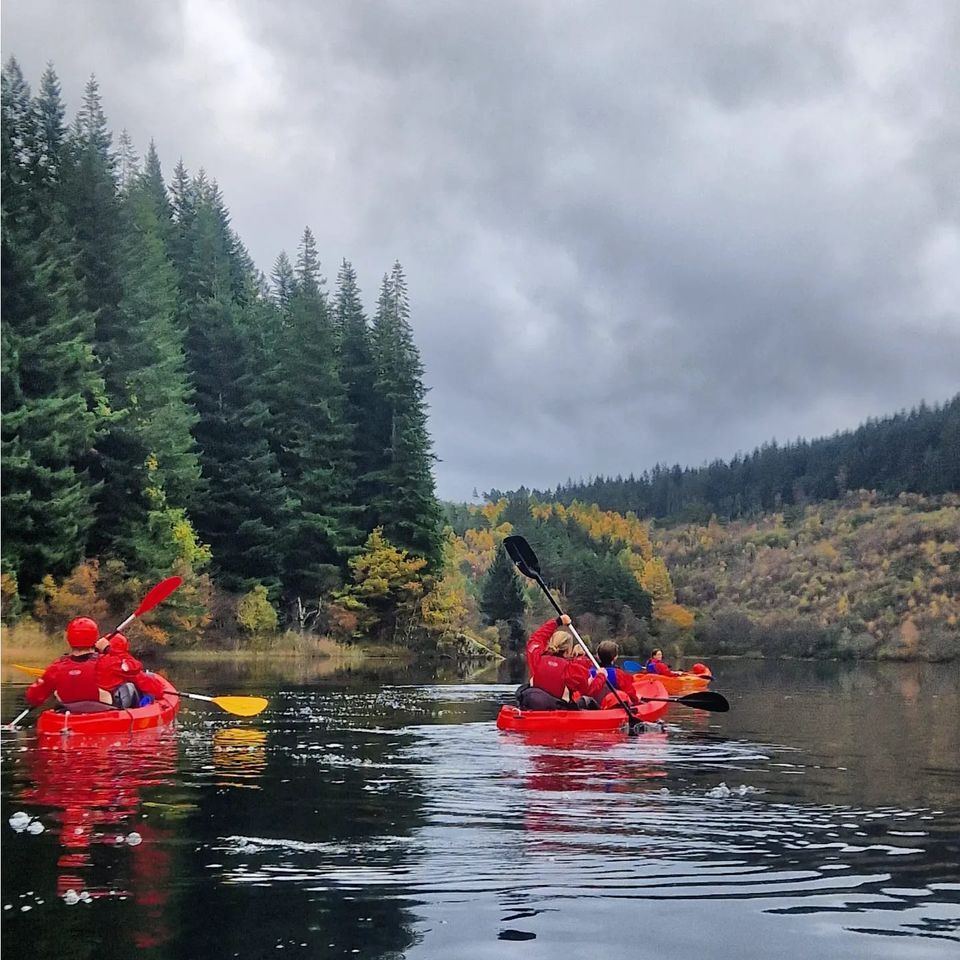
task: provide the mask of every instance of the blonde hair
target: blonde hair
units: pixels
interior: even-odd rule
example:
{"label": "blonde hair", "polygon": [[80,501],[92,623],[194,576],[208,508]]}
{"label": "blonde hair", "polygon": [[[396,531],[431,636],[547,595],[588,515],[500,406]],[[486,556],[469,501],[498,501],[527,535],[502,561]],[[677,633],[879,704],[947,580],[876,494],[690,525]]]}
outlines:
{"label": "blonde hair", "polygon": [[553,633],[546,646],[546,652],[550,654],[565,654],[572,651],[574,647],[574,640],[572,636],[569,632],[562,630],[558,630]]}

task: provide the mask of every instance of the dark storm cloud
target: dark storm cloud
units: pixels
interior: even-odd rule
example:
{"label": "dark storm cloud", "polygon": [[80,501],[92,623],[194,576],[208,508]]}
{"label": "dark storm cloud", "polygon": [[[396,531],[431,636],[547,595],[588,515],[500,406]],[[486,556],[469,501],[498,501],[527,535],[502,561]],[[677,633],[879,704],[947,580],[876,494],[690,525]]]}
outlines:
{"label": "dark storm cloud", "polygon": [[111,121],[144,142],[155,136],[168,171],[181,153],[191,170],[203,165],[221,182],[238,230],[263,269],[311,224],[332,281],[341,256],[354,261],[369,303],[395,257],[407,270],[415,331],[427,369],[440,494],[461,499],[477,488],[551,485],[570,476],[638,471],[660,461],[698,464],[769,440],[822,435],[907,405],[946,399],[960,386],[960,204],[958,198],[960,16],[952,4],[868,3],[444,3],[182,2],[174,5],[8,1],[4,7],[4,54],[15,53],[34,80],[46,59],[54,59],[72,106],[87,73],[96,70]]}

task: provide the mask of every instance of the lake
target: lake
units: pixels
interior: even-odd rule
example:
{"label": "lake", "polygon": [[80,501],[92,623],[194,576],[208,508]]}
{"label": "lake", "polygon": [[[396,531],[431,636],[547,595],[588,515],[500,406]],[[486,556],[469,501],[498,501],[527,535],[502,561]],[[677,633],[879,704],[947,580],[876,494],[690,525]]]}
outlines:
{"label": "lake", "polygon": [[[314,677],[302,664],[175,663],[168,672],[181,689],[208,694],[264,694],[272,701],[265,714],[243,721],[209,705],[185,701],[175,728],[162,734],[40,750],[30,729],[2,737],[2,893],[4,958],[361,958],[731,958],[954,958],[960,955],[960,665],[718,661],[715,688],[732,702],[727,715],[670,707],[663,732],[603,734],[562,743],[496,731],[493,718],[515,685],[503,682],[438,681],[401,668]],[[3,720],[19,713],[21,688],[3,684]],[[10,825],[17,813],[31,818],[25,830]]]}

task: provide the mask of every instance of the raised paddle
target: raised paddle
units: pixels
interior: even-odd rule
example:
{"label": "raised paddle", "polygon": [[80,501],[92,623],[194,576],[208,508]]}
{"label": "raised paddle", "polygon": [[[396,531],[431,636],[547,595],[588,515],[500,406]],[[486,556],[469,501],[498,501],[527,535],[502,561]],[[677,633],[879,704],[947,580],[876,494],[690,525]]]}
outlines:
{"label": "raised paddle", "polygon": [[[564,614],[561,608],[547,587],[540,573],[538,558],[523,536],[514,535],[504,538],[504,546],[511,559],[523,575],[537,582],[560,617]],[[608,676],[571,623],[568,627],[580,646],[584,650],[599,674],[602,674],[607,685],[626,714],[631,731],[642,730],[644,725],[642,720],[635,715],[610,681]]]}
{"label": "raised paddle", "polygon": [[102,638],[108,640],[125,629],[130,623],[152,609],[164,600],[182,584],[182,577],[174,576],[165,579],[153,587],[144,598],[136,610],[109,634]]}
{"label": "raised paddle", "polygon": [[214,697],[177,691],[177,696],[195,700],[213,703],[222,709],[232,714],[245,717],[254,716],[263,711],[268,704],[268,700],[262,697],[246,696],[222,696]]}

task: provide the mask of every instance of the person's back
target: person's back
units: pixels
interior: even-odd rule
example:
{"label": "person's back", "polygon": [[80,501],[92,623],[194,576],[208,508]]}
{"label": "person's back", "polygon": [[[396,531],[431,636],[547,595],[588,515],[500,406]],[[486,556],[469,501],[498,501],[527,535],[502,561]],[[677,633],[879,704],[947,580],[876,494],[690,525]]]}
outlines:
{"label": "person's back", "polygon": [[[129,641],[123,634],[114,634],[109,641],[109,646],[99,659],[97,666],[97,674],[101,686],[111,692],[115,703],[122,707],[136,706],[140,700],[140,695],[144,694],[154,698],[162,695],[163,687],[156,677],[144,671],[142,663],[129,652]],[[124,689],[128,683],[133,685],[133,690]]]}
{"label": "person's back", "polygon": [[566,706],[565,696],[576,693],[592,697],[603,683],[590,676],[588,669],[573,659],[574,645],[572,636],[561,628],[570,624],[570,617],[564,614],[560,618],[548,620],[530,636],[527,647],[527,657],[530,674],[529,686],[521,689],[518,696],[522,709],[557,709]]}
{"label": "person's back", "polygon": [[42,705],[50,696],[54,696],[64,707],[76,712],[92,712],[109,709],[112,701],[109,692],[100,686],[98,675],[98,655],[94,646],[100,633],[95,622],[89,618],[82,617],[72,620],[66,629],[66,639],[72,650],[49,665],[38,679],[25,690],[25,697],[29,705],[36,707]]}
{"label": "person's back", "polygon": [[[597,661],[607,678],[611,687],[622,692],[631,702],[637,700],[633,676],[615,666],[616,661],[619,655],[619,646],[614,640],[601,641],[597,648]],[[601,703],[601,707],[616,706],[617,701],[621,699],[613,691],[608,691]]]}

